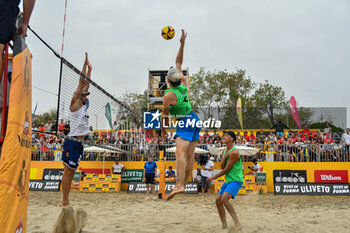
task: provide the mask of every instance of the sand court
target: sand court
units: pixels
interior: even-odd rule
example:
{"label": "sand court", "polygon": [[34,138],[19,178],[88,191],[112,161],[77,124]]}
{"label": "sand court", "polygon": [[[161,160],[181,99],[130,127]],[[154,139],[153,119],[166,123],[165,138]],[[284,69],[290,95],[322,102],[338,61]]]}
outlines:
{"label": "sand court", "polygon": [[[139,194],[130,195],[124,192],[116,193],[86,193],[72,192],[70,201],[76,213],[83,210],[87,213],[85,226],[81,232],[88,233],[113,232],[236,232],[233,226],[233,222],[227,214],[228,223],[231,227],[227,230],[222,230],[215,204],[215,194],[210,197],[197,195],[179,195],[169,202],[162,200],[145,200],[145,195]],[[244,196],[238,196],[237,200],[232,201],[243,226],[243,232],[350,232],[350,213],[349,209],[350,203],[350,197],[320,196],[275,196],[271,194],[260,195],[255,194]],[[36,233],[52,232],[62,210],[58,205],[62,194],[53,192],[30,192],[28,214],[27,232]],[[84,220],[84,215],[80,212],[78,219]],[[79,221],[73,224],[80,224]],[[73,213],[68,211],[68,215]]]}

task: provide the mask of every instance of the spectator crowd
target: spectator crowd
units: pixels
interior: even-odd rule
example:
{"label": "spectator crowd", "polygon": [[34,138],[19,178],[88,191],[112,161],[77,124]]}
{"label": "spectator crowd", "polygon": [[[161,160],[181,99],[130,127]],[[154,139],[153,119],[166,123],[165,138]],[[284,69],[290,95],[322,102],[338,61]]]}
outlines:
{"label": "spectator crowd", "polygon": [[[255,158],[259,161],[265,161],[269,162],[278,161],[304,162],[341,161],[349,161],[350,129],[347,128],[345,132],[341,135],[332,132],[332,128],[327,124],[326,128],[322,130],[310,130],[306,124],[302,130],[295,131],[291,130],[282,132],[273,132],[272,130],[250,131],[236,131],[237,137],[235,144],[258,148],[259,150]],[[87,140],[87,145],[110,145],[132,153],[126,154],[121,153],[108,155],[107,160],[112,160],[119,159],[122,161],[141,161],[142,157],[133,154],[140,154],[154,157],[158,157],[159,151],[174,146],[175,141],[173,138],[175,132],[168,132],[167,135],[160,135],[160,133],[133,127],[129,131],[119,130],[116,120],[113,126],[113,130],[102,132],[94,131],[92,126],[90,126],[90,133]],[[69,132],[69,122],[64,123],[61,119],[60,122],[56,128],[56,122],[51,123],[50,121],[40,123],[38,128],[34,123],[32,127],[33,132],[32,136],[33,148],[32,160],[60,160],[61,152],[63,148],[64,138]],[[211,133],[206,130],[200,137],[198,147],[209,151],[207,158],[213,155],[214,161],[220,161],[220,154],[213,154],[215,148],[224,147],[221,136],[225,131],[219,132],[215,130]],[[101,153],[85,153],[82,160],[102,160]],[[175,153],[164,152],[168,160],[175,160]],[[243,156],[243,161],[250,161],[254,158]],[[196,161],[200,161],[200,155],[195,154]]]}

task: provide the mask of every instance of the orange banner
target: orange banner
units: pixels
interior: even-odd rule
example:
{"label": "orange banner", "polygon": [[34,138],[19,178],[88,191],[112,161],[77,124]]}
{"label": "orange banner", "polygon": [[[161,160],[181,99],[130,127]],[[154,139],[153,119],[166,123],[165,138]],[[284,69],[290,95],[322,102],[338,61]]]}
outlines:
{"label": "orange banner", "polygon": [[31,54],[23,39],[16,37],[14,44],[14,49],[13,70],[9,101],[8,121],[4,144],[1,151],[0,170],[0,228],[2,233],[26,232],[27,212],[28,200],[31,147],[31,126],[32,122],[31,115],[31,100],[32,94],[31,71]]}

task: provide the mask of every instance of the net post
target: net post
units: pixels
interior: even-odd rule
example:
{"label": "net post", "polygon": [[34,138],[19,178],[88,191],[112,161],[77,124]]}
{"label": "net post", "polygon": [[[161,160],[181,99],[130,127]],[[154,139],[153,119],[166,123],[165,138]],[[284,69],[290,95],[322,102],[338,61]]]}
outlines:
{"label": "net post", "polygon": [[63,66],[63,59],[61,56],[60,61],[61,61],[60,64],[60,71],[59,80],[58,95],[57,108],[56,125],[56,135],[58,135],[58,131],[59,117],[60,109],[59,111],[60,105],[61,89],[62,74]]}
{"label": "net post", "polygon": [[159,189],[158,194],[161,194],[162,198],[162,199],[166,199],[165,194],[165,166],[166,166],[165,162],[166,158],[164,156],[164,151],[159,151],[159,160],[160,164],[159,175]]}

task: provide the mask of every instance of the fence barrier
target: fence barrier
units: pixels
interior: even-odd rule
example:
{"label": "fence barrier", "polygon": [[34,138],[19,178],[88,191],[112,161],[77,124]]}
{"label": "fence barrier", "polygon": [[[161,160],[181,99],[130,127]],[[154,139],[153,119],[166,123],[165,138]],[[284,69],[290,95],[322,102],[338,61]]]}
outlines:
{"label": "fence barrier", "polygon": [[[257,148],[260,151],[254,156],[242,156],[242,161],[250,161],[255,157],[258,161],[275,162],[273,161],[284,162],[349,162],[349,146],[338,144],[304,144],[300,145],[292,144],[246,144],[245,146]],[[140,154],[152,157],[156,160],[159,156],[159,151],[163,149],[167,161],[176,161],[176,154],[171,152],[166,152],[166,149],[176,146],[173,144],[147,144],[119,144],[115,146],[121,149],[136,154]],[[38,141],[32,144],[32,161],[60,161],[62,156],[63,145],[59,144],[43,144]],[[106,161],[115,161],[117,158],[121,161],[143,161],[147,159],[140,156],[120,153],[98,153],[94,152],[86,153],[85,151],[81,158],[81,161],[102,161],[104,156]],[[221,154],[211,155],[211,152],[216,148],[222,147],[225,145],[217,144],[198,144],[197,147],[210,151],[205,156],[213,156],[215,161],[220,161]],[[200,160],[203,155],[195,154],[195,159],[196,161]]]}

